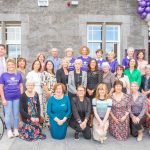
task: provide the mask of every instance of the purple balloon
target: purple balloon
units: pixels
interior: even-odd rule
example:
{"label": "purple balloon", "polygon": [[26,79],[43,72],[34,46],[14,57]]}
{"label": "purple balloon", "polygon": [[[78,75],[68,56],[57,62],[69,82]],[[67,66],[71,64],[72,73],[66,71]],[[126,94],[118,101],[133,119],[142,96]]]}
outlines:
{"label": "purple balloon", "polygon": [[150,7],[146,7],[145,12],[150,13]]}
{"label": "purple balloon", "polygon": [[140,7],[139,6],[138,10],[137,10],[139,14],[143,13],[145,9],[146,8]]}
{"label": "purple balloon", "polygon": [[147,2],[147,6],[150,6],[150,2]]}
{"label": "purple balloon", "polygon": [[147,15],[146,11],[145,13],[144,11],[141,16],[142,19],[145,19]]}
{"label": "purple balloon", "polygon": [[140,1],[139,4],[139,6],[144,7],[146,7],[147,4],[146,1]]}

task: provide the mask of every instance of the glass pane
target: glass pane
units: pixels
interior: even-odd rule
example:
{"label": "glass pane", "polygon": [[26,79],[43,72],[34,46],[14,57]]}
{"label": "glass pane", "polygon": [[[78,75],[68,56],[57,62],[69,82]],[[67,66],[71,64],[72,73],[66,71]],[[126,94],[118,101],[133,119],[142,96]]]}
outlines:
{"label": "glass pane", "polygon": [[100,42],[102,39],[102,26],[100,25],[92,25],[94,26],[89,25],[87,28],[87,32],[88,38],[87,36],[88,40],[88,41],[93,42],[93,41],[96,42]]}
{"label": "glass pane", "polygon": [[90,55],[91,57],[95,57],[96,55],[95,56],[95,51],[100,48],[102,48],[102,43],[101,43],[95,42],[97,43],[88,43],[88,46],[90,50]]}
{"label": "glass pane", "polygon": [[6,30],[7,43],[11,44],[12,42],[14,43],[17,42],[15,43],[20,43],[21,39],[21,27],[7,27]]}
{"label": "glass pane", "polygon": [[112,51],[114,51],[117,55],[117,52],[118,44],[116,43],[106,43],[106,53],[108,53]]}
{"label": "glass pane", "polygon": [[100,41],[101,39],[101,31],[99,30],[95,31],[93,31],[93,41]]}
{"label": "glass pane", "polygon": [[8,57],[14,58],[18,58],[21,54],[21,45],[7,45],[8,53]]}
{"label": "glass pane", "polygon": [[110,26],[106,26],[106,41],[119,41],[118,32],[119,34],[119,27],[117,26],[112,26],[108,25]]}

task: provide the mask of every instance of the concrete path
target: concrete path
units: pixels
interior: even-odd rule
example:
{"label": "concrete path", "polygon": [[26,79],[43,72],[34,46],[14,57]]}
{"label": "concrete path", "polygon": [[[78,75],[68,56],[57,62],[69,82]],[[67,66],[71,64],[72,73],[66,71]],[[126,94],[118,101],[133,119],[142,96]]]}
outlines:
{"label": "concrete path", "polygon": [[91,140],[86,140],[82,138],[82,135],[81,135],[79,140],[74,140],[74,131],[70,128],[69,127],[67,136],[65,140],[55,140],[51,138],[49,133],[48,129],[43,130],[44,134],[45,132],[47,136],[47,139],[43,141],[29,142],[24,141],[18,138],[8,139],[6,135],[6,132],[2,140],[0,140],[0,150],[150,150],[150,135],[146,132],[144,133],[144,137],[143,141],[139,142],[137,142],[135,138],[131,137],[126,141],[118,141],[114,139],[111,135],[108,135],[108,140],[103,144],[99,144],[101,143]]}

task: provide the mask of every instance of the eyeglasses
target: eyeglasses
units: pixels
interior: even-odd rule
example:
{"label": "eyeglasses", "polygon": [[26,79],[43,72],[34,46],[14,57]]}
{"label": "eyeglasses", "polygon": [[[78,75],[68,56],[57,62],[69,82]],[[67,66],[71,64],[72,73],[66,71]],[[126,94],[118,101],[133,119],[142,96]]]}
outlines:
{"label": "eyeglasses", "polygon": [[122,68],[118,68],[117,70],[124,70]]}

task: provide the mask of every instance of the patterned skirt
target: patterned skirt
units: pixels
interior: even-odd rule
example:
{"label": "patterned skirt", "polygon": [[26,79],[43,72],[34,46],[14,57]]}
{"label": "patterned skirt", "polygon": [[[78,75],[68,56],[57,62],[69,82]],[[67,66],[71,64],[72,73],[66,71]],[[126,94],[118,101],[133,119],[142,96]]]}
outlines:
{"label": "patterned skirt", "polygon": [[109,126],[110,132],[116,139],[121,141],[122,140],[127,140],[127,139],[129,136],[130,132],[129,117],[129,115],[124,122],[120,122],[117,124],[112,118],[111,116],[110,119],[110,125]]}
{"label": "patterned skirt", "polygon": [[40,125],[36,125],[31,122],[27,122],[26,124],[25,122],[21,128],[20,130],[19,128],[19,138],[20,138],[27,141],[31,141],[42,140],[46,139],[46,135],[42,134],[42,131],[40,127],[38,126]]}

